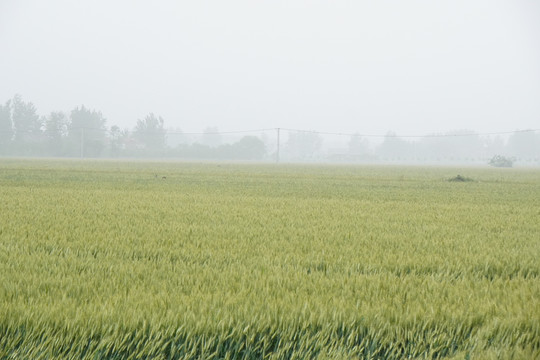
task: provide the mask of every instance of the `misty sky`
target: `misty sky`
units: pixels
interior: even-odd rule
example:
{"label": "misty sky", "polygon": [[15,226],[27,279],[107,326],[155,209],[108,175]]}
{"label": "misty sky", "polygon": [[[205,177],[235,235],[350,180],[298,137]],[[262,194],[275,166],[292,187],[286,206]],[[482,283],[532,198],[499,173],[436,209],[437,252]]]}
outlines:
{"label": "misty sky", "polygon": [[323,131],[380,134],[393,130],[400,135],[421,134],[461,129],[485,132],[540,128],[540,2],[535,0],[361,1],[234,0],[222,1],[120,1],[0,0],[0,101],[4,102],[17,93],[35,104],[43,116],[54,110],[68,111],[80,104],[102,111],[108,124],[131,128],[150,111],[164,117],[166,126],[194,133],[212,125],[223,131],[280,127]]}

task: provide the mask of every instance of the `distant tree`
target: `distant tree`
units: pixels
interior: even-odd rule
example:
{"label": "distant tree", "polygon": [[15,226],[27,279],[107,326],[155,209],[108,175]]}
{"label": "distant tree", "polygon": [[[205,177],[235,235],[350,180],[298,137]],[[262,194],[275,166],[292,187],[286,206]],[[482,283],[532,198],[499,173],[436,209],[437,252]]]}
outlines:
{"label": "distant tree", "polygon": [[104,149],[106,140],[106,130],[105,125],[106,121],[101,112],[88,109],[83,105],[72,110],[70,116],[70,121],[68,127],[68,134],[70,146],[70,153],[75,156],[87,157],[99,157]]}
{"label": "distant tree", "polygon": [[242,160],[262,160],[266,153],[265,145],[262,140],[255,136],[244,136],[237,142],[233,144],[229,147],[231,158]]}
{"label": "distant tree", "polygon": [[489,165],[496,167],[512,167],[513,165],[514,159],[512,158],[507,157],[499,155],[494,155],[489,162]]}
{"label": "distant tree", "polygon": [[503,139],[499,136],[494,137],[496,138],[486,138],[484,142],[484,147],[485,157],[491,157],[497,154],[500,154],[505,152],[505,143]]}
{"label": "distant tree", "polygon": [[436,134],[420,139],[418,143],[418,154],[433,160],[457,161],[477,159],[481,157],[486,148],[486,143],[480,138],[478,134],[470,130],[458,130],[454,131]]}
{"label": "distant tree", "polygon": [[369,142],[363,136],[362,138],[359,134],[355,134],[351,136],[351,137],[348,144],[348,150],[350,155],[363,155],[369,152]]}
{"label": "distant tree", "polygon": [[179,146],[180,150],[180,153],[182,157],[197,159],[209,159],[216,158],[216,153],[215,148],[211,148],[210,146],[201,144],[196,142],[190,145],[184,145]]}
{"label": "distant tree", "polygon": [[404,160],[413,158],[414,149],[414,145],[400,138],[393,132],[388,132],[385,137],[383,142],[377,149],[377,154],[385,159],[390,160]]}
{"label": "distant tree", "polygon": [[30,102],[24,102],[19,94],[14,96],[12,104],[12,120],[15,133],[14,139],[19,153],[28,155],[33,153],[38,148],[43,140],[43,134],[42,130],[43,122],[37,113],[35,106]]}
{"label": "distant tree", "polygon": [[222,144],[222,138],[218,128],[216,127],[207,127],[203,132],[203,134],[200,140],[200,144],[205,145],[211,147],[216,147]]}
{"label": "distant tree", "polygon": [[126,148],[126,144],[129,139],[129,130],[125,129],[121,130],[119,126],[113,125],[115,126],[111,126],[109,135],[110,147],[110,156],[116,157],[120,155]]}
{"label": "distant tree", "polygon": [[470,160],[480,158],[484,148],[484,144],[477,132],[465,129],[463,130],[457,130],[446,134],[450,135],[444,138],[449,143],[452,150],[450,156],[458,160]]}
{"label": "distant tree", "polygon": [[51,112],[49,116],[44,120],[45,126],[45,136],[47,140],[47,147],[50,154],[54,156],[58,156],[63,155],[64,143],[67,136],[68,119],[65,113],[61,112]]}
{"label": "distant tree", "polygon": [[116,126],[118,125],[112,125],[110,129],[110,143],[111,155],[118,155],[121,149],[120,143],[121,133],[120,127]]}
{"label": "distant tree", "polygon": [[181,144],[188,144],[190,141],[189,136],[183,133],[182,129],[177,127],[178,128],[170,128],[166,130],[167,135],[166,139],[166,143],[168,147],[174,148],[179,146]]}
{"label": "distant tree", "polygon": [[148,150],[161,150],[165,148],[166,142],[166,132],[164,126],[164,121],[161,116],[157,117],[152,113],[149,113],[143,120],[139,119],[135,128],[134,133],[134,137]]}
{"label": "distant tree", "polygon": [[540,134],[537,134],[535,131],[530,130],[526,131],[518,131],[514,133],[508,138],[507,149],[507,153],[521,160],[537,159],[540,158]]}
{"label": "distant tree", "polygon": [[13,131],[11,113],[11,100],[9,100],[3,105],[0,104],[0,153],[6,153],[13,136]]}
{"label": "distant tree", "polygon": [[297,132],[291,132],[285,145],[284,157],[288,157],[294,160],[307,160],[312,159],[315,157],[322,147],[323,140],[318,133],[310,131],[299,131]]}

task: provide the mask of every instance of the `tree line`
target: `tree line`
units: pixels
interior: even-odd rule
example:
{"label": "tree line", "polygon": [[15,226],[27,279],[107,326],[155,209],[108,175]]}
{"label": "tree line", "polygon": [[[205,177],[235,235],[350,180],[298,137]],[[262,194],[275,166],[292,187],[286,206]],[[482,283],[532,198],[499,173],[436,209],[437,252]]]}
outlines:
{"label": "tree line", "polygon": [[363,162],[424,163],[454,163],[499,164],[503,164],[504,160],[526,165],[540,166],[540,132],[533,130],[515,131],[508,134],[490,135],[484,135],[468,130],[459,130],[416,137],[401,137],[392,132],[387,133],[380,141],[375,141],[371,138],[357,134],[350,135],[347,145],[332,149],[328,148],[323,152],[321,135],[311,132],[299,132],[294,134],[294,140],[302,139],[301,146],[298,141],[292,142],[288,141],[285,145],[284,157],[309,158],[339,162]]}
{"label": "tree line", "polygon": [[336,148],[330,145],[331,140],[314,131],[282,129],[281,144],[277,128],[277,140],[272,136],[244,136],[231,143],[223,143],[218,128],[207,128],[202,137],[194,141],[180,131],[167,132],[163,118],[151,113],[137,120],[133,129],[121,129],[118,125],[107,126],[107,120],[100,111],[81,106],[76,107],[68,113],[57,111],[41,117],[32,103],[24,101],[20,95],[16,95],[0,106],[0,156],[36,156],[94,158],[99,157],[171,157],[193,159],[232,160],[305,161],[372,162],[466,162],[487,163],[498,155],[497,162],[510,159],[533,165],[540,165],[540,133],[536,131],[515,131],[506,138],[481,135],[472,131],[464,130],[429,135],[412,139],[401,137],[394,133],[388,133],[381,142],[373,144],[367,137],[356,134],[351,134],[348,143],[341,135],[341,144]]}
{"label": "tree line", "polygon": [[152,113],[137,121],[134,129],[121,129],[118,125],[107,126],[107,120],[100,111],[81,106],[76,107],[69,112],[55,111],[46,116],[39,116],[34,103],[25,101],[19,94],[0,105],[0,155],[5,156],[94,157],[171,156],[198,158],[260,160],[266,155],[265,144],[255,136],[245,136],[235,143],[213,146],[202,144],[182,144],[172,148],[167,145],[167,135],[164,119]]}

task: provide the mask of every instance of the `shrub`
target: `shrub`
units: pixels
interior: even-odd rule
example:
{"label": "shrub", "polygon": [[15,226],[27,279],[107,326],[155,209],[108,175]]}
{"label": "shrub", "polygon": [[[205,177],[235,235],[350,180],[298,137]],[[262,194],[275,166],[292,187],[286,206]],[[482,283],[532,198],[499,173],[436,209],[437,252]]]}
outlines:
{"label": "shrub", "polygon": [[489,161],[489,165],[496,167],[512,167],[513,165],[514,159],[500,155],[496,155]]}
{"label": "shrub", "polygon": [[453,182],[468,182],[473,181],[473,179],[466,177],[463,176],[458,174],[458,175],[452,178],[448,179],[448,181]]}

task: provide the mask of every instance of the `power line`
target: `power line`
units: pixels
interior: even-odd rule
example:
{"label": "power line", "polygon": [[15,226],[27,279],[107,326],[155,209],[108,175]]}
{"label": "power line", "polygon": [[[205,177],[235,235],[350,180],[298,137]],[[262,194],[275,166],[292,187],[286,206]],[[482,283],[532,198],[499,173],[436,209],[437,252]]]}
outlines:
{"label": "power line", "polygon": [[263,129],[243,130],[231,131],[227,131],[205,132],[185,132],[177,131],[179,132],[170,131],[166,131],[167,134],[189,135],[218,135],[231,134],[248,133],[261,132],[270,131],[274,131],[277,129],[275,128],[267,128]]}
{"label": "power line", "polygon": [[476,136],[502,135],[518,133],[531,132],[535,132],[540,131],[540,129],[533,129],[519,130],[499,132],[494,132],[478,133],[474,132],[468,133],[446,134],[439,134],[417,135],[407,135],[387,134],[383,135],[373,134],[347,133],[328,132],[324,132],[309,130],[292,129],[284,128],[280,129],[291,132],[300,132],[317,134],[322,135],[346,136],[363,137],[368,137],[387,138],[391,137],[400,138],[426,138],[449,137]]}
{"label": "power line", "polygon": [[[536,132],[540,131],[540,129],[531,129],[508,131],[478,133],[474,132],[466,133],[458,133],[411,135],[385,134],[384,135],[378,134],[345,133],[337,132],[327,132],[311,130],[307,130],[287,128],[279,128],[280,130],[291,132],[313,133],[313,134],[338,136],[361,137],[384,138],[430,138],[453,137],[479,136],[504,135],[519,133]],[[195,132],[169,131],[165,130],[165,134],[180,135],[224,135],[231,134],[254,133],[261,132],[276,131],[278,128],[263,128],[259,129],[243,130],[229,131]],[[66,131],[69,131],[77,130],[77,133],[82,130],[87,131],[101,131],[110,133],[111,130],[100,128],[78,127]],[[18,133],[33,134],[39,134],[40,132],[28,130],[0,130],[0,133],[7,133],[14,134]],[[42,134],[52,133],[56,133],[58,130],[50,130],[46,129],[41,131]],[[65,130],[61,130],[57,132],[61,132],[64,134]]]}

